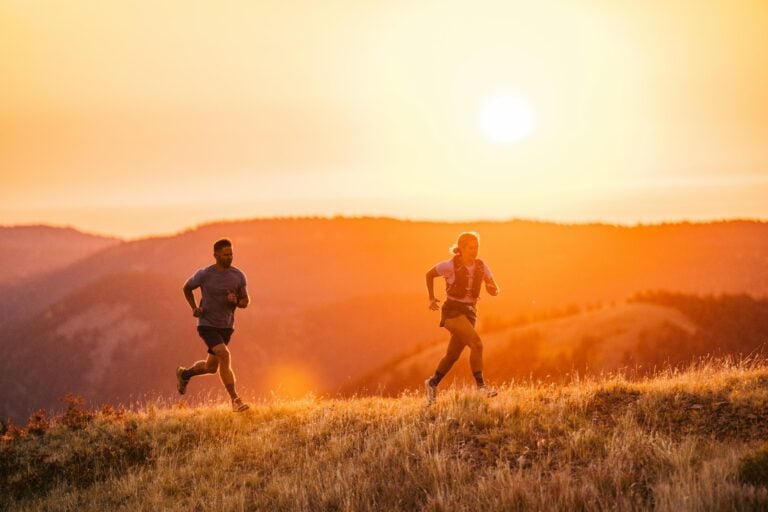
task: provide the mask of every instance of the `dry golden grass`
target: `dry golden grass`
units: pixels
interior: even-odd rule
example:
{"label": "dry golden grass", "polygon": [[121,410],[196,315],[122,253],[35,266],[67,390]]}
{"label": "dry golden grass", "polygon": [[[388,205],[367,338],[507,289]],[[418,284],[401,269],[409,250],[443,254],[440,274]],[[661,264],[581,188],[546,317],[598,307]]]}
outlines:
{"label": "dry golden grass", "polygon": [[0,446],[0,507],[12,510],[145,511],[170,510],[323,510],[358,511],[407,510],[444,511],[511,510],[764,510],[768,508],[768,364],[710,363],[636,382],[617,376],[559,385],[509,384],[493,399],[483,399],[466,388],[442,392],[436,405],[428,408],[419,393],[390,398],[274,400],[258,403],[247,413],[236,415],[223,405],[192,409],[152,404],[139,411],[86,413],[72,401],[63,419],[36,418],[26,429],[7,431]]}

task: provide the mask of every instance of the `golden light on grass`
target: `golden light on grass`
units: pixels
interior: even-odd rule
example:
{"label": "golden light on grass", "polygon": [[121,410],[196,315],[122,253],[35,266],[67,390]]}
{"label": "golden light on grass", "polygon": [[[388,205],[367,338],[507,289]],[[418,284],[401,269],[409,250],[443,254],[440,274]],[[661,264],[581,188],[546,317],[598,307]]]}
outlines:
{"label": "golden light on grass", "polygon": [[256,405],[246,414],[232,414],[227,406],[176,410],[150,407],[146,412],[84,411],[76,400],[62,418],[35,416],[23,430],[12,426],[0,439],[0,508],[18,510],[63,510],[76,501],[79,511],[122,509],[129,510],[421,510],[603,510],[598,504],[610,504],[610,510],[767,510],[765,438],[768,366],[760,362],[707,364],[633,383],[619,375],[564,385],[525,383],[503,386],[497,398],[487,401],[468,389],[446,389],[434,407],[425,407],[423,395],[343,400],[277,400]]}

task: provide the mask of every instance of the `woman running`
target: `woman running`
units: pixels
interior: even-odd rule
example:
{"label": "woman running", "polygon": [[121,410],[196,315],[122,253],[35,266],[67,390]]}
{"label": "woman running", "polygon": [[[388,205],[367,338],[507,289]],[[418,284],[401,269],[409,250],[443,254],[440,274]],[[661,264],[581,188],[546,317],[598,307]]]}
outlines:
{"label": "woman running", "polygon": [[470,346],[470,366],[480,392],[489,397],[497,395],[495,389],[486,386],[483,377],[482,342],[474,328],[477,319],[476,304],[483,281],[488,293],[495,297],[500,291],[488,266],[481,260],[477,258],[479,247],[479,235],[475,232],[465,232],[460,234],[457,242],[451,249],[453,258],[440,262],[426,273],[426,284],[429,296],[429,308],[435,311],[440,309],[439,301],[434,294],[434,279],[439,276],[445,278],[447,289],[447,298],[441,309],[440,326],[446,328],[451,334],[446,354],[439,363],[433,376],[425,381],[428,404],[435,403],[437,394],[437,386],[460,356],[465,346]]}

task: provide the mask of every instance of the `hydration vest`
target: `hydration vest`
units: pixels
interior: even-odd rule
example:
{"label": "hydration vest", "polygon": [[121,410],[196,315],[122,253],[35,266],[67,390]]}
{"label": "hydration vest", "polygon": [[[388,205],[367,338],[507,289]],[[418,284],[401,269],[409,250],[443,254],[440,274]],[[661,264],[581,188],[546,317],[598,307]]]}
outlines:
{"label": "hydration vest", "polygon": [[[463,298],[467,293],[467,287],[469,276],[469,270],[462,264],[460,255],[456,255],[453,259],[453,263],[455,279],[453,283],[447,286],[447,294],[456,298]],[[473,275],[472,287],[469,293],[474,300],[479,297],[481,287],[484,279],[485,270],[485,266],[481,259],[476,259]]]}

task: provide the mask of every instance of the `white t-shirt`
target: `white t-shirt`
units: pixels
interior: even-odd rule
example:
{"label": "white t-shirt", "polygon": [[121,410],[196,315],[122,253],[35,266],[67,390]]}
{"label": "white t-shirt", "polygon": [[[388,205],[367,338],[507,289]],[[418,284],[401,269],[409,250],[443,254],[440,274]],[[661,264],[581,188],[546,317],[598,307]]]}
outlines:
{"label": "white t-shirt", "polygon": [[[435,267],[437,273],[445,279],[448,288],[454,283],[456,278],[454,269],[453,258],[439,263]],[[474,303],[475,301],[471,294],[473,284],[475,267],[479,263],[476,259],[474,264],[465,267],[469,273],[466,291],[464,297],[455,297],[448,294],[448,299],[455,301],[469,303]],[[483,261],[484,269],[484,282],[489,283],[493,279],[492,274],[488,266]]]}

